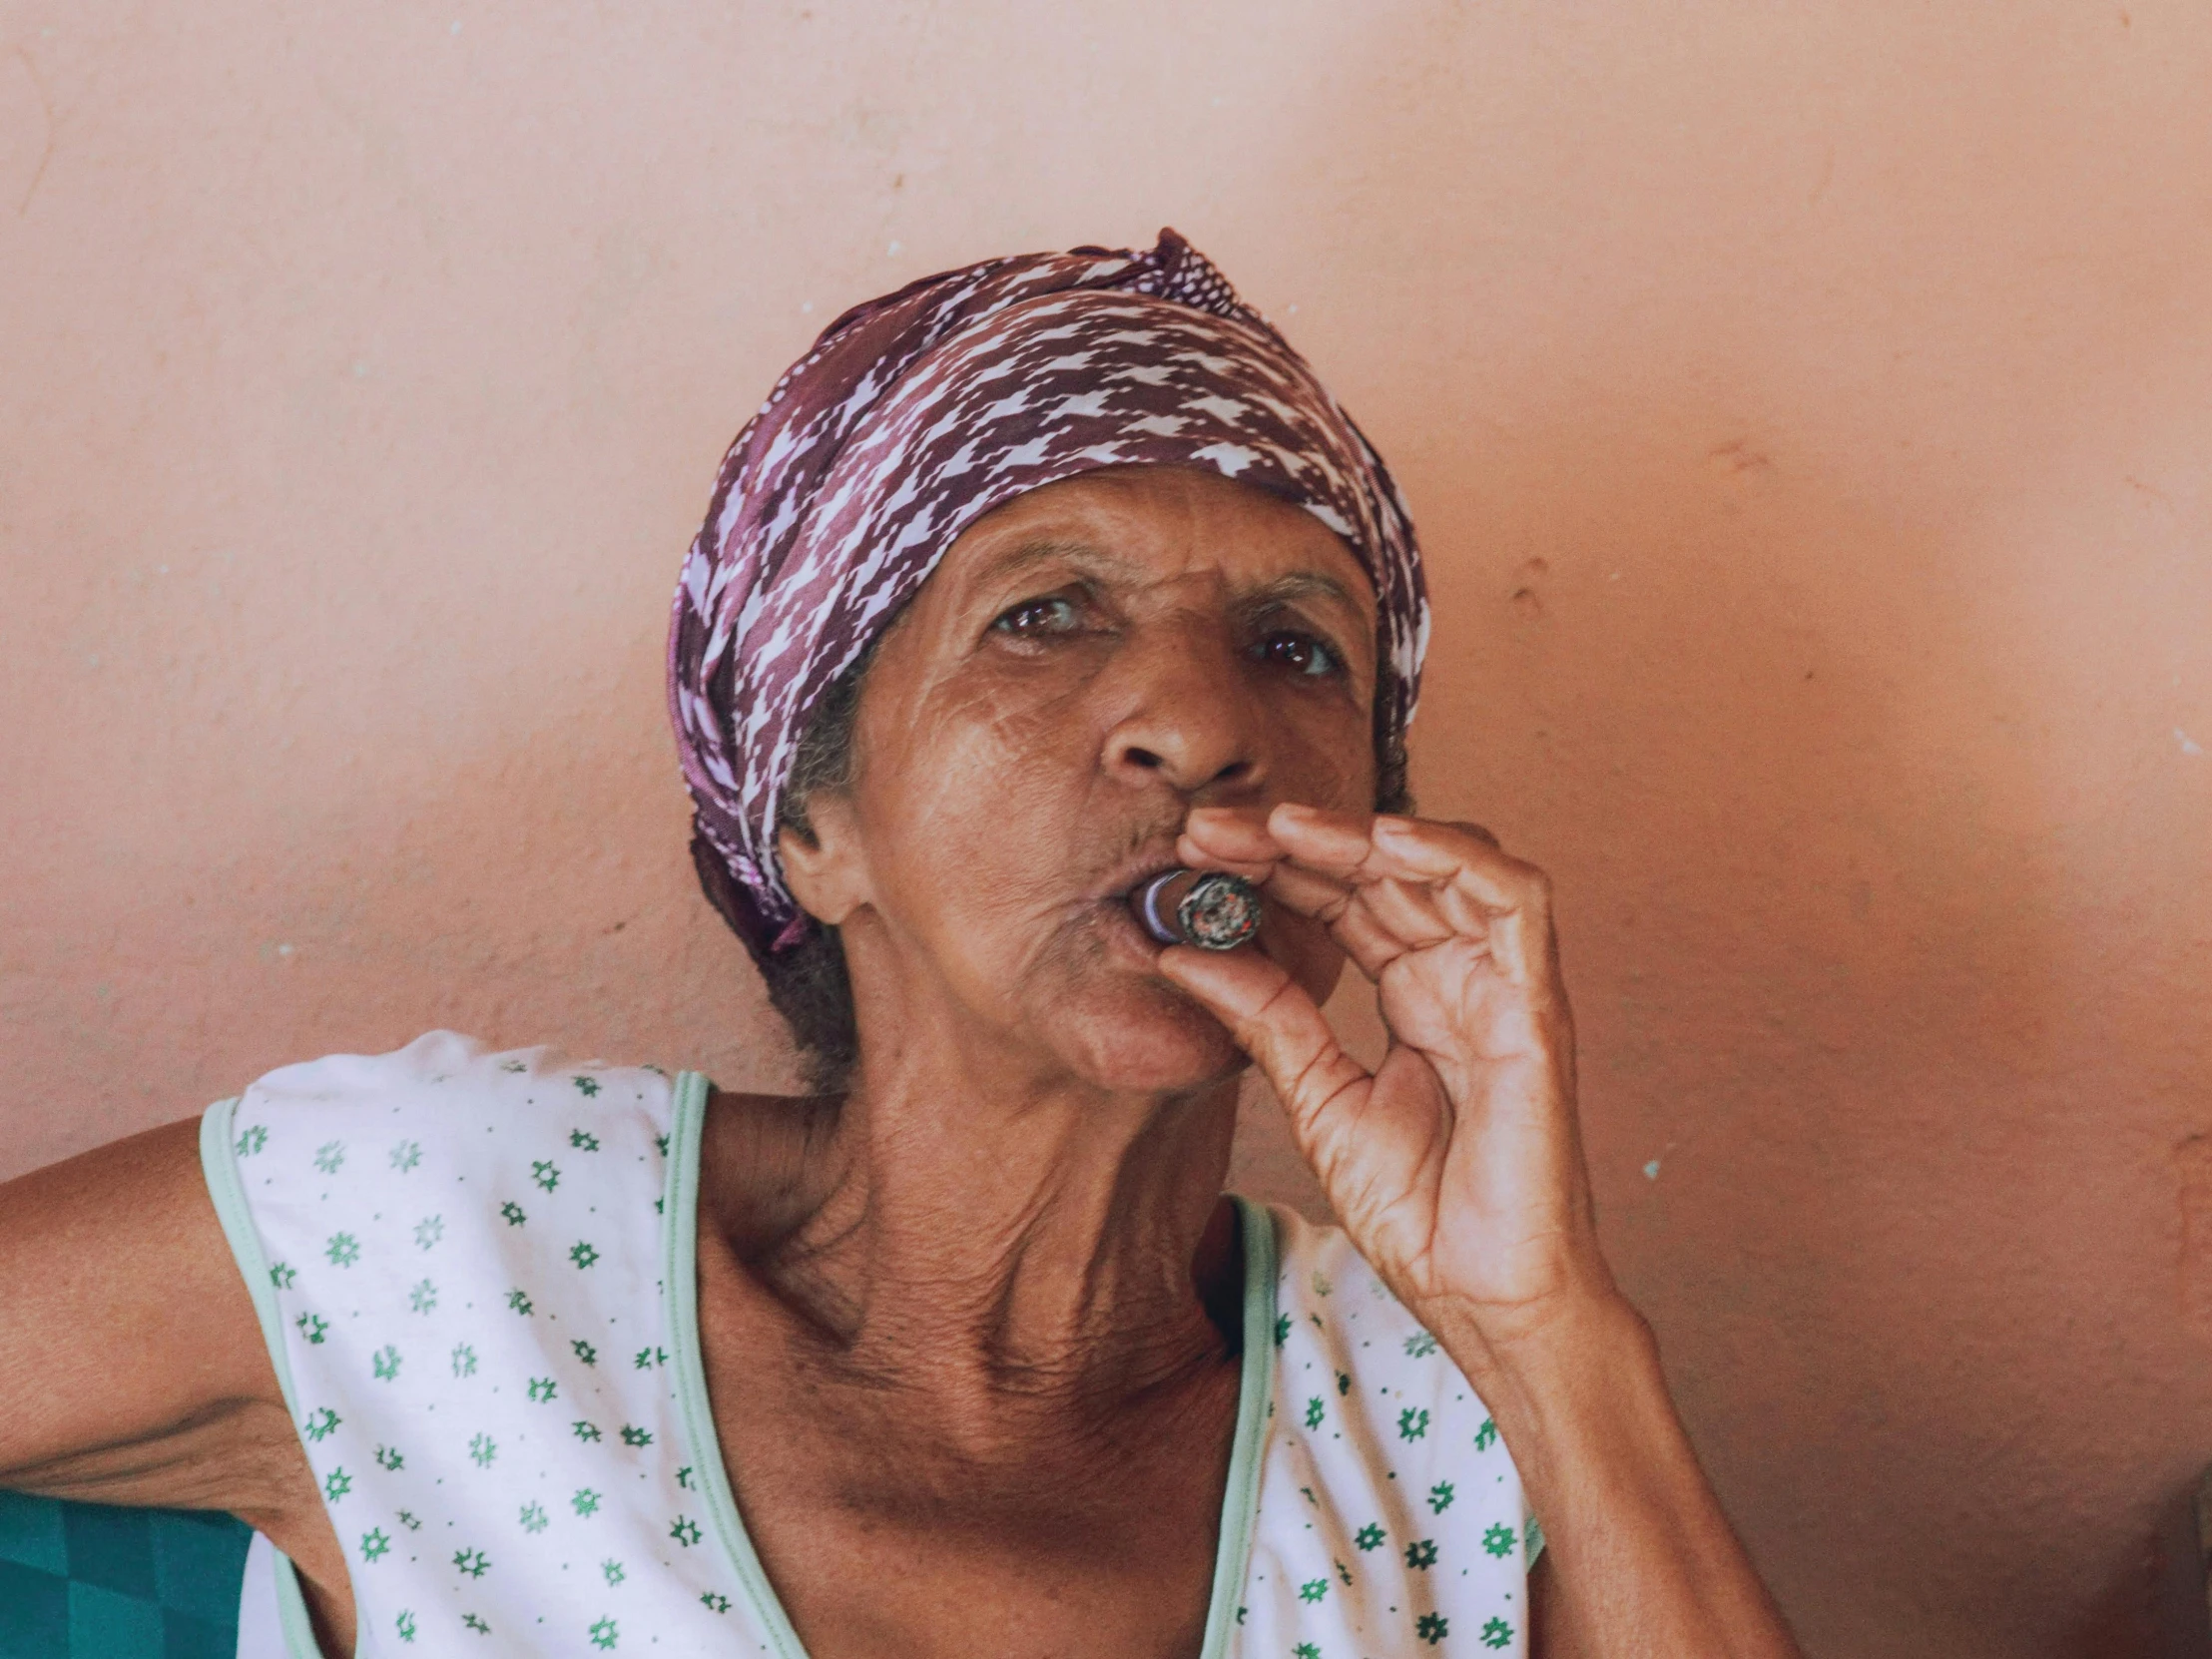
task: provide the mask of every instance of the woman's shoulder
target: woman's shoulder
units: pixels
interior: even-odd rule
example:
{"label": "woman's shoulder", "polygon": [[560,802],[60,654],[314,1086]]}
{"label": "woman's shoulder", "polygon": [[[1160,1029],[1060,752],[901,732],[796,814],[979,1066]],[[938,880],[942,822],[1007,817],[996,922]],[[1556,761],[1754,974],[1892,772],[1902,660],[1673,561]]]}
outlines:
{"label": "woman's shoulder", "polygon": [[299,1105],[359,1105],[430,1093],[447,1102],[490,1096],[506,1104],[589,1105],[610,1094],[636,1102],[669,1092],[671,1076],[659,1065],[617,1066],[598,1060],[572,1062],[550,1044],[498,1050],[477,1038],[442,1029],[427,1032],[400,1048],[380,1054],[335,1053],[278,1067],[250,1084],[244,1097]]}
{"label": "woman's shoulder", "polygon": [[334,1175],[333,1164],[361,1155],[352,1138],[396,1135],[388,1156],[404,1164],[407,1144],[429,1136],[448,1144],[465,1137],[494,1137],[521,1124],[574,1119],[580,1139],[598,1133],[597,1125],[610,1119],[640,1116],[666,1125],[674,1100],[674,1079],[656,1066],[614,1066],[600,1061],[572,1062],[551,1046],[501,1049],[452,1031],[436,1030],[382,1054],[336,1053],[279,1067],[251,1082],[236,1100],[215,1108],[231,1120],[236,1157],[254,1159],[283,1144],[312,1144],[317,1168]]}
{"label": "woman's shoulder", "polygon": [[515,1186],[542,1200],[563,1188],[642,1185],[657,1196],[670,1147],[677,1092],[673,1078],[655,1068],[569,1062],[550,1046],[501,1050],[451,1031],[433,1031],[388,1054],[334,1054],[278,1068],[252,1082],[238,1098],[211,1107],[202,1134],[203,1157],[219,1208],[233,1195],[266,1233],[286,1213],[361,1211],[362,1217],[419,1203],[434,1188],[454,1194],[500,1190],[516,1208]]}
{"label": "woman's shoulder", "polygon": [[493,1342],[489,1315],[516,1364],[562,1329],[602,1328],[609,1313],[657,1306],[675,1136],[673,1080],[647,1068],[568,1063],[550,1048],[500,1050],[451,1032],[433,1032],[387,1055],[334,1055],[276,1070],[210,1111],[201,1138],[209,1189],[242,1272],[264,1306],[265,1329],[281,1333],[283,1364],[302,1385],[345,1394],[354,1376],[382,1383],[419,1365],[422,1334],[446,1319],[456,1378]]}

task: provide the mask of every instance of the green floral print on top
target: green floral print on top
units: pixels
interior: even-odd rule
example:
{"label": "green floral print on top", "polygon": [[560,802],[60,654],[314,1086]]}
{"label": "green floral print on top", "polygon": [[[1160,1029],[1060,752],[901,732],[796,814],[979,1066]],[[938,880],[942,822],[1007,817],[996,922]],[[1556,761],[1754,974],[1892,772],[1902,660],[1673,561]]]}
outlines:
{"label": "green floral print on top", "polygon": [[1272,1214],[1279,1239],[1276,1413],[1271,1419],[1253,1552],[1240,1598],[1244,1614],[1235,1653],[1246,1657],[1525,1653],[1527,1554],[1518,1546],[1526,1516],[1518,1477],[1483,1404],[1433,1337],[1404,1312],[1341,1233],[1279,1209]]}
{"label": "green floral print on top", "polygon": [[[210,1191],[236,1190],[247,1214],[225,1218],[236,1249],[242,1226],[263,1260],[286,1267],[257,1274],[283,1334],[279,1362],[302,1405],[296,1420],[319,1490],[353,1562],[362,1656],[457,1652],[480,1656],[729,1651],[738,1583],[727,1556],[669,1537],[669,1519],[691,1500],[675,1478],[684,1457],[659,1455],[681,1420],[666,1372],[592,1365],[598,1347],[660,1349],[668,1340],[660,1246],[675,1082],[656,1071],[566,1064],[533,1049],[500,1055],[450,1033],[433,1033],[391,1056],[335,1056],[270,1074],[231,1106]],[[630,1425],[633,1441],[572,1434],[576,1417]],[[624,1562],[628,1581],[612,1584],[601,1563]]]}

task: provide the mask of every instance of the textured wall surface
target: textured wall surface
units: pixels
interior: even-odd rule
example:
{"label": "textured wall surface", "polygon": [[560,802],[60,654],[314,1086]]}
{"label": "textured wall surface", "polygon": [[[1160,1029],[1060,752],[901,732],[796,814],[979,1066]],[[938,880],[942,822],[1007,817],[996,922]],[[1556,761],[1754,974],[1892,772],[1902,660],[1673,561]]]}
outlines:
{"label": "textured wall surface", "polygon": [[[1482,821],[1557,876],[1603,1223],[1725,1496],[1814,1655],[2061,1656],[2196,1652],[2183,1496],[2212,1445],[2212,13],[2190,4],[1318,2],[479,5],[0,3],[0,1161],[10,1173],[191,1110],[288,1058],[397,1045],[431,1025],[776,1084],[789,1064],[740,952],[693,891],[659,682],[665,602],[724,444],[782,366],[847,301],[983,255],[1185,231],[1303,345],[1392,460],[1423,524],[1439,617],[1414,776],[1428,811]],[[1289,1180],[1258,1101],[1252,1168]]]}

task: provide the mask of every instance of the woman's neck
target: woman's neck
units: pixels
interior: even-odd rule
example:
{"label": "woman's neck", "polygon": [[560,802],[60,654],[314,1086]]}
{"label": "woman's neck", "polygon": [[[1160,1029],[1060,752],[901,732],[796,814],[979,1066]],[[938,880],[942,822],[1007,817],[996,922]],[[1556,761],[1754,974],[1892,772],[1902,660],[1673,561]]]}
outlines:
{"label": "woman's neck", "polygon": [[1241,1289],[1233,1214],[1220,1198],[1234,1129],[1236,1079],[1191,1094],[1160,1098],[1115,1094],[1063,1076],[1027,1074],[934,1045],[889,1047],[896,1060],[865,1065],[844,1099],[731,1114],[702,1199],[753,1276],[789,1313],[815,1364],[851,1381],[926,1392],[949,1433],[970,1410],[991,1418],[990,1437],[1003,1438],[1006,1410],[1032,1408],[1046,1418],[1134,1398],[1218,1367],[1236,1338]]}

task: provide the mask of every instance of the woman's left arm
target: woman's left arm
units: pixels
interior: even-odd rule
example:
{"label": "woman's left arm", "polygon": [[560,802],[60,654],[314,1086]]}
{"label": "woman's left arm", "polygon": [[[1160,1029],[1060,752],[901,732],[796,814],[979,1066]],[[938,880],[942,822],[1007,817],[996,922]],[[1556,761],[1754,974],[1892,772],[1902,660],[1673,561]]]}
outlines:
{"label": "woman's left arm", "polygon": [[1617,1289],[1598,1244],[1576,1120],[1572,1023],[1558,968],[1547,879],[1474,827],[1391,817],[1364,819],[1284,805],[1265,816],[1229,809],[1193,810],[1178,853],[1187,863],[1237,868],[1261,880],[1270,899],[1321,921],[1376,986],[1391,1044],[1373,1074],[1343,1049],[1311,996],[1278,964],[1254,949],[1217,954],[1176,946],[1162,953],[1161,970],[1219,1016],[1267,1075],[1287,1110],[1294,1135],[1355,1245],[1452,1357],[1492,1410],[1544,1531],[1550,1568],[1534,1631],[1545,1659],[1643,1654],[1796,1659],[1798,1649],[1718,1504],[1673,1407],[1650,1329]]}

